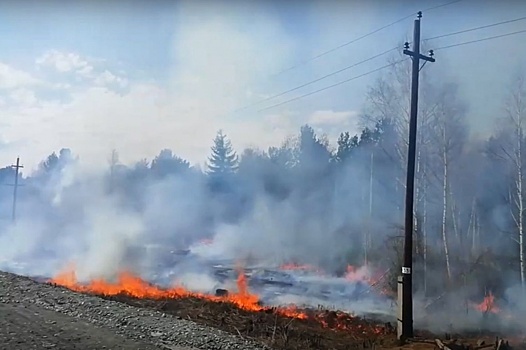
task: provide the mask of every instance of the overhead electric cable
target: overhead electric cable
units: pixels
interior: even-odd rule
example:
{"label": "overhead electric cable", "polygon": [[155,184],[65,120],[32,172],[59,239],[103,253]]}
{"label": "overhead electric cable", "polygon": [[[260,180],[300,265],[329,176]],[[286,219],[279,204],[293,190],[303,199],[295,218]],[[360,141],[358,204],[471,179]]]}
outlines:
{"label": "overhead electric cable", "polygon": [[347,70],[358,66],[362,64],[370,61],[376,58],[380,57],[400,48],[398,46],[385,51],[353,64],[347,66],[315,79],[295,87],[268,97],[246,106],[238,109],[233,112],[238,112],[276,98],[310,85],[340,73]]}
{"label": "overhead electric cable", "polygon": [[[278,72],[272,75],[276,76],[311,62],[320,58],[328,54],[359,41],[370,36],[412,17],[419,12],[414,12],[410,14],[383,26],[379,28],[352,40],[348,41],[321,53],[287,68]],[[423,10],[423,12],[430,11],[447,6],[460,2],[465,0],[455,0],[446,3],[430,7]]]}
{"label": "overhead electric cable", "polygon": [[484,38],[468,41],[450,45],[439,47],[434,49],[434,51],[447,49],[451,48],[465,45],[480,42],[491,40],[495,39],[509,36],[524,33],[526,33],[526,29],[522,30],[503,34]]}
{"label": "overhead electric cable", "polygon": [[[462,1],[464,0],[455,0],[450,2],[438,5],[424,9],[423,12],[429,11],[440,8],[457,3]],[[415,13],[412,14],[416,14],[416,11]]]}
{"label": "overhead electric cable", "polygon": [[[403,59],[390,64],[389,64],[354,77],[339,82],[325,87],[290,99],[270,106],[259,110],[258,112],[265,111],[303,98],[329,89],[340,85],[359,78],[379,71],[402,62],[406,60]],[[434,49],[434,51],[442,50],[457,47],[474,43],[492,40],[500,38],[519,34],[526,33],[526,29],[494,36],[473,40],[463,42],[440,47]]]}
{"label": "overhead electric cable", "polygon": [[403,59],[383,66],[367,72],[353,77],[339,82],[302,95],[290,99],[270,106],[257,111],[260,112],[268,110],[303,98],[329,89],[357,79],[371,74],[387,68],[393,66],[406,60],[407,59]]}
{"label": "overhead electric cable", "polygon": [[[374,56],[367,59],[345,67],[316,79],[290,89],[268,97],[254,103],[238,109],[233,112],[238,112],[246,109],[252,107],[256,106],[262,103],[284,95],[285,94],[295,91],[304,87],[310,85],[354,67],[373,59],[384,55],[398,48],[393,48]],[[526,20],[526,16],[517,18],[499,22],[488,24],[472,28],[462,30],[450,33],[438,35],[433,37],[426,38],[423,40],[432,40],[475,31],[488,28],[495,27],[500,25],[512,23],[520,21]]]}
{"label": "overhead electric cable", "polygon": [[423,39],[424,40],[433,40],[446,37],[465,33],[474,31],[488,28],[511,23],[519,21],[526,20],[526,16],[518,18],[485,25],[476,27],[459,31],[454,32],[436,36]]}

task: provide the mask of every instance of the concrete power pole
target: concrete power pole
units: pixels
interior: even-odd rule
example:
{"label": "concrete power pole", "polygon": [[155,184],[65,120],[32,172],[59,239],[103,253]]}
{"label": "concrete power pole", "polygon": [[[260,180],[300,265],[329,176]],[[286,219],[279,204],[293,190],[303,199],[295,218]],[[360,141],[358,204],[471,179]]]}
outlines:
{"label": "concrete power pole", "polygon": [[16,165],[12,165],[11,168],[15,168],[15,175],[13,196],[12,211],[12,222],[15,223],[16,221],[16,210],[17,194],[17,190],[19,185],[18,183],[19,173],[19,169],[24,167],[22,166],[24,165],[20,165],[20,159],[21,158],[17,157]]}
{"label": "concrete power pole", "polygon": [[408,153],[405,204],[405,228],[404,251],[402,273],[398,281],[399,313],[398,328],[398,337],[402,340],[413,337],[413,307],[412,274],[413,248],[413,209],[414,193],[416,150],[417,122],[419,77],[420,65],[420,60],[427,62],[435,62],[433,55],[433,51],[430,51],[430,56],[425,56],[420,53],[420,26],[422,13],[418,11],[418,15],[414,22],[413,52],[409,50],[409,43],[405,43],[404,54],[412,57],[412,75],[411,98]]}

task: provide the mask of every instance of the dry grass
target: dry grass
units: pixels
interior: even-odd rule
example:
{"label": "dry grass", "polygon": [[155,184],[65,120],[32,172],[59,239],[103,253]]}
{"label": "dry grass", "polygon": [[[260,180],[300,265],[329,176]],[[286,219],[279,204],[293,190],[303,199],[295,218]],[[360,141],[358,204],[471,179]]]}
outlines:
{"label": "dry grass", "polygon": [[[308,310],[309,319],[296,319],[278,315],[271,310],[253,312],[240,309],[229,303],[221,303],[195,298],[188,298],[161,300],[135,299],[122,294],[117,296],[108,296],[104,298],[140,307],[154,309],[202,324],[218,328],[233,334],[259,341],[275,349],[329,350],[360,349],[369,349],[395,345],[396,341],[393,327],[388,324],[380,324],[357,317],[332,311],[316,310]],[[326,322],[325,327],[319,320]],[[345,326],[344,330],[336,329]]]}
{"label": "dry grass", "polygon": [[[438,336],[429,332],[417,332],[415,339],[403,345],[399,344],[393,327],[389,324],[383,324],[338,312],[322,310],[307,310],[309,319],[295,319],[275,314],[273,309],[256,312],[243,310],[227,302],[220,303],[198,298],[186,298],[157,300],[133,298],[125,295],[103,296],[103,298],[143,308],[155,309],[171,315],[223,330],[227,332],[263,343],[274,349],[285,350],[332,350],[365,349],[404,349],[429,350],[438,348],[434,340],[440,338],[449,348],[458,350],[467,349],[495,349],[496,334],[491,332],[472,334],[455,334]],[[524,338],[510,338],[513,349],[526,349]],[[479,343],[484,339],[484,345]]]}

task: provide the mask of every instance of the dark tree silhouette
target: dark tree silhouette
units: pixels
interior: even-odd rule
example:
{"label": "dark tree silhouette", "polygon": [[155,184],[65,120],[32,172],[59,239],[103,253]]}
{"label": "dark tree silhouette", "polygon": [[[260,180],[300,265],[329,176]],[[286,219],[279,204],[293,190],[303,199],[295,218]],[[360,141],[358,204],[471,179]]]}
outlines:
{"label": "dark tree silhouette", "polygon": [[351,136],[349,132],[341,133],[337,141],[338,146],[336,152],[334,156],[334,160],[338,162],[342,162],[346,161],[350,158],[352,154],[354,149],[358,146],[359,140],[358,135]]}
{"label": "dark tree silhouette", "polygon": [[234,174],[238,168],[238,158],[236,153],[233,149],[231,142],[223,132],[219,130],[214,140],[214,144],[211,148],[212,152],[207,165],[207,174],[210,176],[220,176]]}
{"label": "dark tree silhouette", "polygon": [[158,177],[165,177],[169,175],[173,175],[182,173],[190,169],[190,165],[189,162],[173,154],[173,152],[169,149],[164,149],[152,161],[150,167],[153,174]]}

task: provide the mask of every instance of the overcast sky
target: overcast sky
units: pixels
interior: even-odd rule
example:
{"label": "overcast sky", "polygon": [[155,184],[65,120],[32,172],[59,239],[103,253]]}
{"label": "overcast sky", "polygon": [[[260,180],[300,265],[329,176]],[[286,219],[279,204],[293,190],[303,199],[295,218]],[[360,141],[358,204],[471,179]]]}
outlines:
{"label": "overcast sky", "polygon": [[[382,72],[374,74],[260,113],[260,109],[386,65],[386,55],[279,98],[233,113],[238,109],[394,47],[411,35],[413,17],[313,61],[279,74],[283,70],[419,10],[449,2],[445,0],[363,1],[309,1],[238,0],[222,1],[48,1],[0,1],[0,165],[9,164],[19,155],[29,170],[51,152],[67,146],[89,166],[105,166],[111,150],[116,147],[125,163],[154,156],[163,148],[171,148],[175,153],[195,163],[204,162],[216,131],[221,128],[230,136],[236,148],[276,145],[306,122],[334,138],[339,131],[357,131],[357,116],[363,107],[366,89]],[[470,120],[474,134],[489,134],[502,110],[504,94],[511,78],[526,56],[526,33],[436,52],[437,62],[423,68],[441,72],[446,78],[460,83],[461,93],[470,106]],[[422,38],[526,16],[526,1],[464,0],[423,13]],[[526,20],[432,41],[429,46],[436,47],[526,29]]]}

